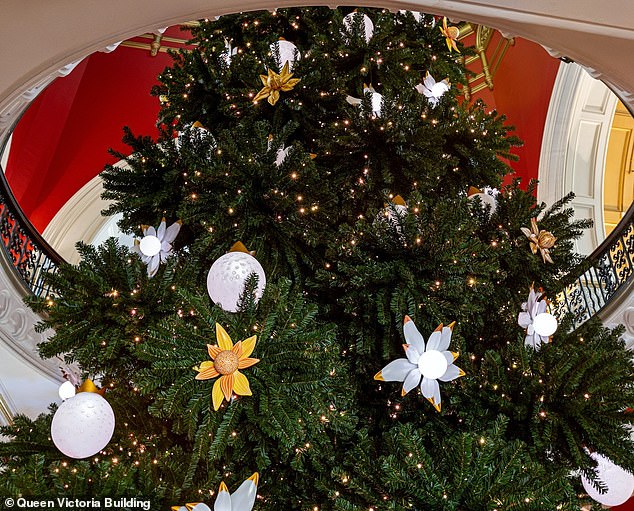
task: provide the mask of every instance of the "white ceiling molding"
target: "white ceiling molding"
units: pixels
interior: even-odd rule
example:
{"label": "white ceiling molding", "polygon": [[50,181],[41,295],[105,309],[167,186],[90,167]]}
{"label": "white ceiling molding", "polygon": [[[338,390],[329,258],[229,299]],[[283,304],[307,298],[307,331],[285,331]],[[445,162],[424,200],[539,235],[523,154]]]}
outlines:
{"label": "white ceiling molding", "polygon": [[[3,0],[3,15],[0,19],[0,41],[5,49],[0,55],[0,121],[5,120],[7,111],[15,108],[15,100],[24,92],[35,88],[61,68],[109,45],[145,32],[153,32],[160,28],[195,19],[210,18],[232,12],[329,3],[333,2],[300,0],[290,1],[241,0],[229,2],[225,0],[140,0],[133,2],[126,0],[87,3],[80,0],[66,0],[62,3],[41,1],[26,3],[21,0]],[[519,2],[515,0],[462,1],[458,0],[423,0],[404,2],[396,0],[383,0],[379,5],[394,10],[408,9],[449,16],[454,19],[463,19],[495,28],[502,32],[533,40],[593,70],[617,91],[634,92],[634,74],[630,72],[634,51],[634,3],[629,0],[614,0],[608,8],[589,0],[576,0]],[[28,44],[19,44],[25,33],[29,34]],[[358,5],[370,5],[365,0]]]}
{"label": "white ceiling molding", "polygon": [[550,205],[570,191],[574,192],[576,196],[572,204],[576,218],[591,218],[594,222],[594,228],[585,231],[583,237],[576,242],[577,252],[588,255],[606,238],[603,217],[603,185],[606,155],[612,122],[617,102],[617,98],[605,84],[593,78],[581,67],[573,63],[561,64],[558,71],[551,97],[545,124],[539,163],[539,173],[538,200]]}

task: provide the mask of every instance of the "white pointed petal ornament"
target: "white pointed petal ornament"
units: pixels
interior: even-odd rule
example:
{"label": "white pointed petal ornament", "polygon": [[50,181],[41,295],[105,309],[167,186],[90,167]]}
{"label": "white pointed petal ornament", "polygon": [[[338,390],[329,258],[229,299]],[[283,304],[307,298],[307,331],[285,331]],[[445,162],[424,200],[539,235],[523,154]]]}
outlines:
{"label": "white pointed petal ornament", "polygon": [[[453,363],[459,354],[447,351],[455,322],[446,327],[441,324],[431,335],[426,345],[418,330],[409,316],[405,316],[403,329],[405,338],[410,344],[403,345],[408,358],[392,361],[373,377],[381,381],[400,381],[404,383],[402,391],[403,396],[415,387],[419,381],[422,394],[428,399],[437,411],[441,412],[441,398],[438,380],[448,382],[466,374]],[[423,345],[420,352],[413,344]]]}
{"label": "white pointed petal ornament", "polygon": [[415,90],[426,97],[432,108],[435,108],[443,95],[450,89],[451,85],[447,78],[439,82],[438,83],[428,71],[422,84],[415,85]]}
{"label": "white pointed petal ornament", "polygon": [[[364,95],[372,94],[370,99],[372,111],[372,115],[375,117],[381,117],[382,112],[383,100],[383,96],[375,91],[375,89],[370,85],[364,84],[364,88],[363,91]],[[363,100],[359,98],[353,97],[349,95],[345,98],[347,102],[352,105],[357,106],[361,105]]]}
{"label": "white pointed petal ornament", "polygon": [[409,362],[405,357],[391,362],[375,375],[374,379],[381,381],[404,381],[404,380],[411,370],[417,367],[417,365]]}
{"label": "white pointed petal ornament", "polygon": [[231,496],[232,511],[251,511],[254,505],[257,494],[257,487],[259,479],[259,475],[256,471],[252,476],[245,480]]}
{"label": "white pointed petal ornament", "polygon": [[139,255],[141,259],[147,266],[148,277],[152,277],[157,273],[160,263],[166,261],[168,257],[172,255],[172,247],[171,243],[179,232],[181,224],[180,220],[176,222],[169,227],[166,227],[166,220],[163,218],[157,230],[152,226],[141,226],[144,236],[140,241],[135,239],[133,249],[133,251]]}
{"label": "white pointed petal ornament", "polygon": [[403,329],[404,336],[407,343],[415,347],[419,353],[423,353],[425,350],[425,344],[424,339],[422,335],[417,328],[414,322],[410,320],[409,316],[406,316],[404,324]]}
{"label": "white pointed petal ornament", "polygon": [[222,482],[219,489],[218,496],[215,502],[214,507],[214,511],[232,511],[232,506],[231,497],[229,493],[228,489],[224,482]]}
{"label": "white pointed petal ornament", "polygon": [[418,386],[421,381],[422,376],[420,372],[416,366],[405,378],[402,390],[402,396],[403,396],[413,389]]}
{"label": "white pointed petal ornament", "polygon": [[545,297],[541,292],[536,292],[531,285],[527,302],[521,305],[523,310],[518,314],[518,325],[526,329],[525,345],[538,350],[542,344],[550,342],[550,338],[555,332],[558,326],[556,318],[546,311],[548,303]]}

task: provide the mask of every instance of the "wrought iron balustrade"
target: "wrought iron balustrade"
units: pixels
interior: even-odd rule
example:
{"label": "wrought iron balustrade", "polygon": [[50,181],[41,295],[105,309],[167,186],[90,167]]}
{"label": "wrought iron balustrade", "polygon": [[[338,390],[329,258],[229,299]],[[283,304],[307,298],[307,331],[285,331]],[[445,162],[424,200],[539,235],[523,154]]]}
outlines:
{"label": "wrought iron balustrade", "polygon": [[39,297],[48,296],[51,291],[44,278],[47,273],[55,272],[63,260],[46,242],[36,230],[25,216],[12,193],[2,169],[0,167],[0,243],[7,259],[25,286],[34,294]]}
{"label": "wrought iron balustrade", "polygon": [[617,295],[625,289],[634,273],[634,204],[632,204],[626,214],[617,226],[603,242],[586,260],[586,270],[582,273],[556,297],[552,306],[553,314],[560,317],[570,312],[573,316],[573,329],[577,327],[598,313]]}

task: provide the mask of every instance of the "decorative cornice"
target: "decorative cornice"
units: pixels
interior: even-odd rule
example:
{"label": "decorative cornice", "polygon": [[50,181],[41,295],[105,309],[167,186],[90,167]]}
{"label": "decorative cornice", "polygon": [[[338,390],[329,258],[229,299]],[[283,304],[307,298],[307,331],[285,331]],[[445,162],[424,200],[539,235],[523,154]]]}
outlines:
{"label": "decorative cornice", "polygon": [[47,360],[40,358],[37,347],[39,343],[45,342],[52,334],[52,329],[39,334],[35,330],[35,326],[42,318],[29,309],[23,302],[23,298],[27,295],[27,291],[22,283],[17,277],[13,269],[7,260],[4,252],[0,249],[0,341],[19,357],[37,370],[43,376],[53,382],[58,382],[62,381],[57,361],[51,359]]}

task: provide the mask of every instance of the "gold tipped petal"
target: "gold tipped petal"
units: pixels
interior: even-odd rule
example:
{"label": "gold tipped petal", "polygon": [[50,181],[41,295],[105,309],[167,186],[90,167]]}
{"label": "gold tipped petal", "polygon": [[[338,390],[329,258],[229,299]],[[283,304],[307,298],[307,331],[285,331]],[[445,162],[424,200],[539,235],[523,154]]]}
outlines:
{"label": "gold tipped petal", "polygon": [[472,186],[470,186],[467,193],[468,197],[480,193],[484,193],[479,188]]}
{"label": "gold tipped petal", "polygon": [[441,332],[443,328],[443,323],[442,323],[433,331],[437,332]]}
{"label": "gold tipped petal", "polygon": [[458,352],[451,352],[451,353],[453,357],[454,361],[460,356],[460,353]]}
{"label": "gold tipped petal", "polygon": [[401,390],[401,397],[403,397],[408,393],[405,390],[404,386]]}
{"label": "gold tipped petal", "polygon": [[409,323],[407,322],[412,321],[410,317],[407,314],[404,318],[404,324]]}
{"label": "gold tipped petal", "polygon": [[385,381],[382,375],[382,371],[380,371],[376,373],[374,377],[374,380],[383,381]]}
{"label": "gold tipped petal", "polygon": [[460,368],[458,366],[459,373],[459,377],[465,376],[466,373]]}
{"label": "gold tipped petal", "polygon": [[256,486],[258,485],[259,479],[259,474],[260,473],[256,472],[247,479],[253,481]]}
{"label": "gold tipped petal", "polygon": [[453,332],[454,327],[456,323],[454,320],[453,322],[448,325],[448,329],[449,327]]}
{"label": "gold tipped petal", "polygon": [[219,488],[219,492],[226,491],[224,492],[229,492],[228,488],[225,483],[226,482],[222,481]]}

